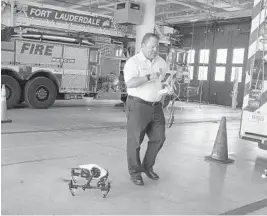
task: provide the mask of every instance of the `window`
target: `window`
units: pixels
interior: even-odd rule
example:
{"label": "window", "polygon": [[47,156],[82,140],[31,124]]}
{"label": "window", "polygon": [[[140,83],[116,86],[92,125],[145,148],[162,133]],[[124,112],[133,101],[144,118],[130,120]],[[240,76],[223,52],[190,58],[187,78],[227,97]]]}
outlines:
{"label": "window", "polygon": [[186,61],[190,64],[193,64],[194,62],[195,54],[195,50],[189,50],[188,53],[188,61]]}
{"label": "window", "polygon": [[124,9],[126,7],[126,3],[119,3],[121,4],[117,4],[117,9]]}
{"label": "window", "polygon": [[184,53],[183,56],[183,63],[186,64],[187,62],[187,53]]}
{"label": "window", "polygon": [[238,75],[238,82],[242,82],[242,75],[243,71],[244,57],[245,49],[243,48],[236,48],[234,49],[233,50],[232,66],[231,75],[231,82],[234,82],[235,76],[235,72],[237,69]]}
{"label": "window", "polygon": [[209,50],[207,49],[202,49],[201,51],[200,49],[199,63],[202,64],[208,64],[209,62]]}
{"label": "window", "polygon": [[225,81],[225,71],[226,67],[222,66],[217,66],[215,72],[215,81]]}
{"label": "window", "polygon": [[207,80],[208,70],[208,66],[199,66],[198,76],[198,80]]}
{"label": "window", "polygon": [[130,8],[136,10],[140,10],[140,5],[139,4],[131,3],[130,4]]}
{"label": "window", "polygon": [[190,80],[193,80],[194,78],[194,67],[195,69],[194,62],[195,54],[195,50],[189,50],[187,53],[187,63],[189,66],[189,74],[190,72],[189,76]]}
{"label": "window", "polygon": [[184,59],[183,54],[184,53],[178,53],[177,51],[176,56],[176,62],[182,64]]}
{"label": "window", "polygon": [[187,50],[189,51],[178,53],[177,52],[176,58],[176,62],[179,64],[188,65],[188,69],[189,75],[190,80],[192,80],[194,76],[194,64],[195,50]]}
{"label": "window", "polygon": [[244,48],[237,48],[233,50],[233,59],[232,63],[235,64],[243,64],[244,58]]}
{"label": "window", "polygon": [[217,52],[216,63],[219,64],[226,64],[227,58],[227,49],[218,49]]}
{"label": "window", "polygon": [[195,50],[188,50],[187,52],[177,53],[176,58],[176,62],[186,64],[194,64]]}
{"label": "window", "polygon": [[225,49],[217,49],[216,54],[216,63],[215,68],[214,81],[221,82],[225,82],[226,68],[227,59],[228,49],[223,48]]}
{"label": "window", "polygon": [[242,82],[242,73],[243,67],[232,67],[231,78],[231,82],[234,82],[235,76],[235,72],[237,69],[238,77],[238,82]]}
{"label": "window", "polygon": [[198,76],[198,80],[207,80],[208,74],[209,55],[209,49],[202,49],[201,51],[200,49],[199,56],[199,61]]}
{"label": "window", "polygon": [[90,62],[95,63],[98,61],[98,52],[95,50],[90,50]]}
{"label": "window", "polygon": [[190,66],[188,67],[189,71],[189,74],[190,80],[193,80],[194,74],[194,66]]}
{"label": "window", "polygon": [[123,49],[121,48],[116,48],[116,51],[115,56],[117,57],[121,57],[123,53]]}

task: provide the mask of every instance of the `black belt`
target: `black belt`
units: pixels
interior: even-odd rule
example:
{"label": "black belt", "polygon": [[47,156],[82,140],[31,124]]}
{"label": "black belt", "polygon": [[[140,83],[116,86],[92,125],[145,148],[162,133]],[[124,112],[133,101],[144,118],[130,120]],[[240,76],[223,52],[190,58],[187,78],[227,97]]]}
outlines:
{"label": "black belt", "polygon": [[141,103],[148,104],[146,105],[152,106],[156,106],[161,104],[161,102],[150,102],[143,100],[140,98],[129,95],[128,94],[128,98],[131,99],[132,99]]}

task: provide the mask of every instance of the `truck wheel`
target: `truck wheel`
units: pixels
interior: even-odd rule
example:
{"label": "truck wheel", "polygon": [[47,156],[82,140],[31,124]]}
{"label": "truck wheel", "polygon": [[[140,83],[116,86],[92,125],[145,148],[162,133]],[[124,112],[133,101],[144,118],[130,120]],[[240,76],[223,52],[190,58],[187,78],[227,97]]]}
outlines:
{"label": "truck wheel", "polygon": [[5,85],[6,91],[6,95],[7,107],[8,109],[12,108],[19,103],[19,102],[21,95],[21,88],[17,80],[10,76],[6,75],[1,75],[1,85]]}
{"label": "truck wheel", "polygon": [[30,107],[32,108],[39,109],[46,109],[53,105],[56,99],[57,94],[57,90],[56,86],[53,81],[47,78],[43,77],[37,77],[33,79],[28,81],[25,86],[24,96],[26,104]]}

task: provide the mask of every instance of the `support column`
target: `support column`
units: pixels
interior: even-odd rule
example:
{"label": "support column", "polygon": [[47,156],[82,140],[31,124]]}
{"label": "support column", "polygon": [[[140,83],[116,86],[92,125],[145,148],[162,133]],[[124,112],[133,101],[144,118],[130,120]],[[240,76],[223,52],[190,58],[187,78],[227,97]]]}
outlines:
{"label": "support column", "polygon": [[155,16],[156,0],[143,0],[142,3],[143,18],[143,22],[142,25],[137,25],[136,28],[136,40],[135,49],[135,53],[137,53],[139,52],[141,47],[141,43],[142,39],[145,34],[150,32],[153,33],[154,31],[155,20]]}
{"label": "support column", "polygon": [[13,8],[14,8],[14,4],[13,0],[12,0],[8,2],[6,1],[1,1],[1,23],[3,26],[1,26],[1,30],[2,28],[4,26],[10,27],[14,25],[13,20],[14,13]]}
{"label": "support column", "polygon": [[13,27],[14,25],[14,7],[15,5],[14,0],[12,0],[10,1],[11,9],[10,14],[11,12],[10,21],[10,26]]}

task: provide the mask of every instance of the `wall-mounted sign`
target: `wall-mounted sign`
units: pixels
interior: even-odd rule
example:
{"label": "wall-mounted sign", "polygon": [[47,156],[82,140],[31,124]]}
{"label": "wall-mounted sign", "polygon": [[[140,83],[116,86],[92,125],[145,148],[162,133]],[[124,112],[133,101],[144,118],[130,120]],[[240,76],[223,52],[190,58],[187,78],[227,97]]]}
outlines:
{"label": "wall-mounted sign", "polygon": [[83,25],[88,26],[98,27],[105,28],[111,28],[112,26],[112,22],[111,18],[97,15],[89,15],[77,14],[72,12],[62,11],[47,8],[43,8],[29,5],[28,8],[27,12],[27,16],[30,17],[42,19],[55,21],[60,22],[64,22]]}

